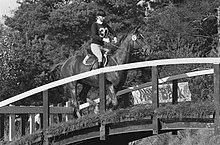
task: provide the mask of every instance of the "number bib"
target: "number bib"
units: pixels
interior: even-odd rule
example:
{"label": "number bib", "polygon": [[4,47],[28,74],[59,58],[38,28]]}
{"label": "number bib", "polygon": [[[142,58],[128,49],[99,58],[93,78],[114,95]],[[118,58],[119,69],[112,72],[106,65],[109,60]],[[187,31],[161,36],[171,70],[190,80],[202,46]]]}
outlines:
{"label": "number bib", "polygon": [[109,32],[109,29],[106,27],[101,26],[98,30],[99,32],[98,31],[99,36],[103,38],[107,36]]}

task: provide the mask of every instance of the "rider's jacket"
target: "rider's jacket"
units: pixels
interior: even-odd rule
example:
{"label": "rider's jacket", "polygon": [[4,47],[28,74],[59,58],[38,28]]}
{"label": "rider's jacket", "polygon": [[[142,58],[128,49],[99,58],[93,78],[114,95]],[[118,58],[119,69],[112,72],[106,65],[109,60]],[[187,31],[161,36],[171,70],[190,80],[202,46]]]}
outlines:
{"label": "rider's jacket", "polygon": [[91,29],[91,34],[92,42],[90,43],[93,43],[103,46],[104,44],[103,38],[106,38],[109,34],[109,33],[113,35],[115,38],[115,35],[113,31],[109,25],[105,23],[101,24],[99,24],[95,22],[95,23],[92,24]]}

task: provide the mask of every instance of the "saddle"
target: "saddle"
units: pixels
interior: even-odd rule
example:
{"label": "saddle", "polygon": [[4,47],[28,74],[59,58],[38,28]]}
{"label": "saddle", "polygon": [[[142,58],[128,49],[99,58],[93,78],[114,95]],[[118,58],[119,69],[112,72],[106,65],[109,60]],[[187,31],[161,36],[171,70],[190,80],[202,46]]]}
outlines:
{"label": "saddle", "polygon": [[[97,62],[98,64],[98,59],[97,58],[92,52],[90,49],[87,49],[86,52],[86,56],[84,58],[82,63],[85,65],[89,65],[92,66],[96,64]],[[105,67],[107,65],[108,61],[108,54],[103,50],[101,50],[103,59],[102,58],[103,62],[103,67]]]}

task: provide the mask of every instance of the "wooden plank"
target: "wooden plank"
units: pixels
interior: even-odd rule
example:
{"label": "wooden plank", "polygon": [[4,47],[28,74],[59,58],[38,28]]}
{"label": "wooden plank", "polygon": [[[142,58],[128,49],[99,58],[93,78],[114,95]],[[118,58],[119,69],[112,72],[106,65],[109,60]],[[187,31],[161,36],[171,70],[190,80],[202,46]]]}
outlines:
{"label": "wooden plank", "polygon": [[177,104],[178,102],[178,80],[173,80],[172,82],[173,86],[172,91],[172,104]]}
{"label": "wooden plank", "polygon": [[[18,114],[34,114],[43,113],[43,107],[41,106],[3,106],[5,107],[1,107],[0,113],[5,114],[9,114],[13,113]],[[53,114],[59,114],[70,113],[71,115],[72,111],[72,108],[70,107],[50,107],[50,113]]]}
{"label": "wooden plank", "polygon": [[[81,110],[90,106],[90,103],[83,103],[85,104],[81,104],[79,108]],[[99,103],[100,102],[100,98],[98,98],[92,101],[96,102],[94,103]]]}
{"label": "wooden plank", "polygon": [[[158,79],[158,73],[157,66],[153,66],[152,69],[152,102],[154,110],[159,107],[159,93],[158,84],[159,86]],[[159,118],[157,116],[153,116],[153,132],[154,134],[158,134],[159,132]]]}
{"label": "wooden plank", "polygon": [[106,109],[106,81],[105,74],[103,73],[99,75],[99,90],[100,104],[100,113],[103,114],[105,113]]}
{"label": "wooden plank", "polygon": [[27,114],[22,114],[21,117],[21,136],[24,136],[25,134],[27,122]]}
{"label": "wooden plank", "polygon": [[46,131],[49,126],[49,116],[50,112],[49,107],[49,101],[48,90],[44,91],[43,92],[43,125],[44,139],[43,145],[49,145],[49,143],[46,133]]}
{"label": "wooden plank", "polygon": [[10,98],[0,102],[0,107],[2,107],[8,105],[17,101],[28,97],[43,91],[59,86],[69,83],[73,81],[79,80],[85,78],[103,73],[118,71],[133,69],[146,67],[158,65],[162,65],[181,64],[194,64],[199,63],[197,64],[206,63],[204,64],[210,63],[210,64],[218,62],[220,63],[220,58],[215,58],[211,57],[213,58],[189,58],[169,59],[165,59],[149,61],[133,63],[131,63],[120,65],[102,68],[94,70],[76,75],[66,78],[47,84],[28,91]]}
{"label": "wooden plank", "polygon": [[44,113],[40,114],[40,122],[38,130],[39,129],[43,129],[43,114]]}
{"label": "wooden plank", "polygon": [[200,122],[202,123],[198,122],[174,122],[172,123],[162,123],[162,128],[161,130],[169,129],[170,130],[178,129],[178,130],[182,129],[180,130],[195,129],[214,129],[214,123],[204,123]]}
{"label": "wooden plank", "polygon": [[[62,121],[62,113],[58,113],[57,116],[57,123],[63,122]],[[57,107],[62,107],[62,104],[60,102]],[[72,108],[71,109],[72,111]],[[52,111],[52,110],[51,109],[51,111]]]}
{"label": "wooden plank", "polygon": [[220,113],[219,115],[220,111],[219,113],[220,99],[220,65],[219,63],[215,63],[217,64],[214,64],[214,100],[215,108],[215,112],[214,127],[215,125],[214,130],[215,134],[218,134],[219,136],[220,132]]}
{"label": "wooden plank", "polygon": [[[173,80],[172,82],[173,86],[172,91],[172,104],[177,104],[178,102],[178,80]],[[177,130],[173,130],[172,133],[172,135],[178,135],[178,131]]]}
{"label": "wooden plank", "polygon": [[[105,113],[106,109],[106,77],[104,73],[100,74],[99,75],[99,89],[100,105],[100,113],[101,115]],[[100,134],[100,140],[106,140],[107,134],[107,129],[105,123],[104,125],[101,119]]]}
{"label": "wooden plank", "polygon": [[9,141],[13,141],[15,136],[15,114],[10,114],[9,117]]}
{"label": "wooden plank", "polygon": [[[65,121],[69,121],[70,119],[70,115],[66,114],[65,117]],[[66,103],[66,107],[71,107],[71,102],[69,101],[67,102]]]}
{"label": "wooden plank", "polygon": [[4,119],[5,115],[4,114],[0,114],[0,141],[3,140],[4,140]]}
{"label": "wooden plank", "polygon": [[43,92],[43,130],[46,130],[48,128],[49,124],[49,103],[48,90],[44,91]]}
{"label": "wooden plank", "polygon": [[[49,125],[52,125],[54,122],[54,115],[50,113],[49,121]],[[50,105],[50,108],[55,107],[52,105]]]}
{"label": "wooden plank", "polygon": [[30,126],[30,132],[28,133],[33,134],[34,133],[36,129],[35,118],[35,114],[31,114],[29,119],[30,123],[29,122]]}
{"label": "wooden plank", "polygon": [[0,113],[9,114],[13,113],[18,114],[28,114],[32,113],[30,114],[39,113],[43,113],[43,109],[42,107],[26,106],[3,106],[5,107],[1,107],[0,112]]}
{"label": "wooden plank", "polygon": [[218,44],[217,48],[218,52],[218,57],[220,57],[220,5],[217,9],[217,19],[218,33]]}

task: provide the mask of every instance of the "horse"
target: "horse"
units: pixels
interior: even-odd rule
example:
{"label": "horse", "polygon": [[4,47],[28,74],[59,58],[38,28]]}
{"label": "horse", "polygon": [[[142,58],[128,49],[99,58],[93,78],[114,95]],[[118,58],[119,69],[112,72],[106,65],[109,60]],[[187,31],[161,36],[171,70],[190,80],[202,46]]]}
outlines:
{"label": "horse", "polygon": [[[132,49],[142,49],[145,44],[146,46],[145,40],[144,42],[144,37],[139,30],[141,26],[137,26],[136,28],[129,31],[119,40],[119,46],[114,45],[117,49],[112,55],[108,55],[102,60],[104,61],[105,59],[104,67],[119,65],[128,63],[131,56],[131,53]],[[82,54],[75,54],[62,63],[60,74],[63,78],[69,77],[75,75],[96,69],[98,69],[98,63],[97,58],[93,55],[89,55],[85,53],[80,53]],[[74,108],[75,113],[78,118],[82,116],[81,115],[79,111],[79,102],[78,98],[82,100],[82,102],[86,102],[87,96],[88,93],[92,86],[98,88],[98,75],[94,76],[66,84],[69,89],[71,94],[72,104]],[[107,94],[109,94],[113,106],[117,106],[118,102],[117,100],[116,93],[122,86],[125,82],[127,76],[127,72],[125,71],[120,71],[116,72],[110,72],[106,74],[106,84]],[[77,85],[78,83],[82,85],[82,88],[78,96],[77,93]],[[85,58],[86,60],[86,65],[85,62]]]}

